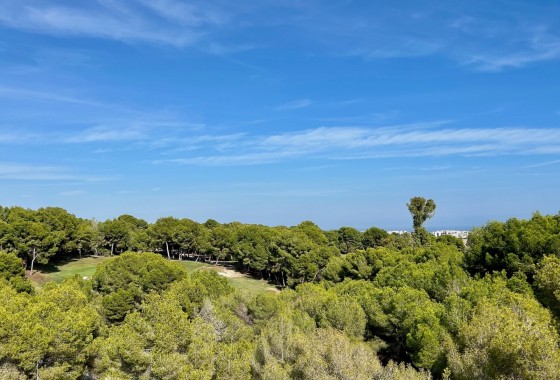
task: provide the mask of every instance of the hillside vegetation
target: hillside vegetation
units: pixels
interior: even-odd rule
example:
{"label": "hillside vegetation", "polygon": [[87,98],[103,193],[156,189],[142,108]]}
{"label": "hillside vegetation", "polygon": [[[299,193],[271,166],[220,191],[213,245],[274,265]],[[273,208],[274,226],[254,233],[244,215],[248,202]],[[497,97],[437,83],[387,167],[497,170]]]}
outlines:
{"label": "hillside vegetation", "polygon": [[[560,215],[535,215],[530,219],[493,222],[472,231],[466,248],[457,239],[435,239],[422,228],[423,215],[417,216],[412,235],[390,235],[375,226],[362,233],[350,227],[325,232],[309,221],[294,227],[271,227],[210,221],[200,224],[186,219],[162,218],[152,225],[128,215],[100,223],[79,219],[59,208],[28,210],[15,207],[0,209],[0,379],[301,379],[557,379],[560,372]],[[29,273],[32,262],[55,262],[94,253],[110,256],[99,264],[90,279],[77,275],[35,290],[25,277],[26,262]],[[246,272],[284,288],[280,293],[242,293],[214,271],[197,270],[190,273],[180,262],[169,258],[227,261]],[[409,210],[431,216],[435,205],[410,200]]]}

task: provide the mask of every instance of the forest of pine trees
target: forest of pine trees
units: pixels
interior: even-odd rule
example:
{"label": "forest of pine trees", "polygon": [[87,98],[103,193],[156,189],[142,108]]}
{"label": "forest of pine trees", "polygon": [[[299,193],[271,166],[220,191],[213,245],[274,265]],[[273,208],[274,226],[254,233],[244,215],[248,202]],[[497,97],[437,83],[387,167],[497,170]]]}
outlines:
{"label": "forest of pine trees", "polygon": [[[29,209],[0,207],[0,379],[429,379],[557,379],[560,372],[560,215],[535,214],[529,220],[494,221],[471,231],[466,247],[461,240],[424,234],[419,225],[412,234],[391,235],[376,226],[361,232],[349,226],[326,232],[310,221],[291,227],[271,227],[238,223],[221,224],[211,219],[202,224],[188,219],[162,218],[151,224],[127,214],[104,222],[80,219],[60,208]],[[90,280],[75,275],[60,284],[50,283],[38,289],[26,277],[46,263],[59,263],[89,255],[114,256],[100,264]],[[252,294],[231,288],[227,280],[211,270],[188,273],[176,260],[194,260],[225,263],[255,277],[264,278],[282,290],[277,293]]]}

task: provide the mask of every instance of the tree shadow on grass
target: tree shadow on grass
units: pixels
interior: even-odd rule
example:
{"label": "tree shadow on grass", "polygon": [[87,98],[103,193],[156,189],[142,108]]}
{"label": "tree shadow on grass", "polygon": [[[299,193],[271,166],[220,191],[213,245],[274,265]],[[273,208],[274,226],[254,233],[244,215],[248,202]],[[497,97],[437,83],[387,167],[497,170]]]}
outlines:
{"label": "tree shadow on grass", "polygon": [[60,272],[59,267],[78,260],[78,257],[69,257],[59,258],[55,256],[49,260],[47,264],[36,263],[34,269],[46,274],[47,273],[53,273]]}
{"label": "tree shadow on grass", "polygon": [[38,271],[47,274],[60,272],[60,270],[57,265],[56,265],[52,263],[47,263],[49,264],[36,264],[34,268],[34,271]]}

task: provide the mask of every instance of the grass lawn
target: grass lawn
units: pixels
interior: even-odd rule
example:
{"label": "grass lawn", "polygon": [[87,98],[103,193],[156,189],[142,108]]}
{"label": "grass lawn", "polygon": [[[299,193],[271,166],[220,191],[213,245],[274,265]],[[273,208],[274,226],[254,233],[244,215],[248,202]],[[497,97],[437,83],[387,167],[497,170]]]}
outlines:
{"label": "grass lawn", "polygon": [[51,264],[43,265],[36,265],[37,270],[30,278],[35,284],[41,286],[46,283],[53,281],[57,283],[62,282],[65,278],[73,276],[77,274],[83,277],[91,277],[95,272],[97,265],[109,258],[107,257],[83,257],[85,258],[72,260],[66,263],[56,266]]}
{"label": "grass lawn", "polygon": [[253,294],[267,292],[278,292],[279,290],[275,287],[264,280],[260,280],[248,277],[241,277],[237,278],[228,278],[232,286],[240,290],[243,290]]}
{"label": "grass lawn", "polygon": [[[33,275],[29,277],[36,287],[42,287],[45,283],[53,281],[58,283],[62,282],[65,278],[73,276],[77,274],[83,277],[91,277],[95,272],[97,265],[110,258],[108,257],[83,257],[85,258],[72,260],[66,263],[57,265],[48,264],[35,266],[37,270]],[[246,275],[224,267],[201,262],[183,260],[179,262],[189,273],[198,270],[214,270],[228,279],[231,285],[236,288],[253,294],[270,291],[274,292],[278,290],[264,280],[259,280],[251,278]]]}
{"label": "grass lawn", "polygon": [[266,281],[252,278],[244,274],[222,266],[208,263],[183,260],[179,262],[190,272],[197,270],[213,270],[226,277],[232,286],[240,290],[255,294],[265,292],[277,292],[277,289]]}

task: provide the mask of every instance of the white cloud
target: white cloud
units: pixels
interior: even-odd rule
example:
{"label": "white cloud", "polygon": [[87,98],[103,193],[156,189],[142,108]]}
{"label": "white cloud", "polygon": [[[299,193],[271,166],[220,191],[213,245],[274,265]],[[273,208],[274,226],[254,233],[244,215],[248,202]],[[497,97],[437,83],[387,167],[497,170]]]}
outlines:
{"label": "white cloud", "polygon": [[216,9],[212,9],[207,3],[205,7],[191,3],[169,0],[138,0],[141,4],[155,12],[161,17],[171,21],[179,22],[184,25],[195,26],[199,26],[207,24],[224,24],[227,20],[226,15]]}
{"label": "white cloud", "polygon": [[345,56],[357,56],[367,60],[372,60],[436,56],[456,61],[463,67],[480,71],[500,71],[506,69],[519,68],[536,63],[560,59],[560,32],[553,7],[541,2],[513,2],[500,4],[500,12],[496,12],[494,2],[476,2],[442,2],[436,6],[416,2],[396,5],[390,2],[360,7],[359,13],[350,7],[337,7],[335,12],[322,8],[302,19],[300,27],[305,31],[305,38],[311,36],[334,54]]}
{"label": "white cloud", "polygon": [[244,137],[245,133],[235,133],[237,134],[215,135],[194,135],[186,137],[165,137],[157,139],[149,144],[155,148],[162,148],[175,147],[164,152],[164,154],[176,153],[178,152],[195,150],[208,145],[209,144],[213,144],[215,149],[226,149],[229,147],[238,145],[238,141]]}
{"label": "white cloud", "polygon": [[101,106],[105,106],[105,104],[90,100],[80,98],[75,96],[52,92],[33,90],[14,87],[2,86],[0,84],[0,96],[9,97],[14,97],[27,99],[30,98],[47,101],[56,102],[71,103],[80,105],[93,106],[97,107]]}
{"label": "white cloud", "polygon": [[152,162],[155,164],[162,164],[169,163],[183,165],[217,166],[240,166],[251,165],[268,164],[278,162],[284,159],[287,159],[298,156],[297,152],[282,151],[284,152],[259,152],[243,154],[227,154],[221,155],[201,156],[189,158],[185,158],[161,160],[156,160]]}
{"label": "white cloud", "polygon": [[558,165],[560,164],[560,160],[552,160],[550,161],[540,162],[540,163],[529,165],[524,166],[523,168],[536,168],[554,165]]}
{"label": "white cloud", "polygon": [[44,165],[35,165],[15,163],[5,162],[0,162],[0,179],[39,181],[69,181],[92,182],[97,182],[109,180],[110,178],[98,176],[77,174],[64,167]]}
{"label": "white cloud", "polygon": [[[176,145],[184,139],[177,135],[186,134],[191,134],[196,131],[204,128],[204,124],[191,123],[170,119],[158,119],[158,115],[152,115],[146,114],[144,120],[130,119],[129,120],[123,119],[107,120],[95,126],[87,128],[77,132],[68,133],[64,136],[57,136],[53,142],[74,143],[113,142],[124,142],[147,141],[151,148],[163,147],[171,144]],[[212,136],[197,136],[193,138],[199,141],[212,140]],[[107,152],[107,148],[99,148],[94,152],[99,153],[103,153]],[[227,139],[227,136],[223,136],[222,139]]]}
{"label": "white cloud", "polygon": [[531,32],[528,32],[528,35],[520,37],[521,41],[517,43],[517,49],[502,49],[474,51],[469,54],[459,57],[463,64],[472,66],[482,71],[499,71],[509,68],[518,68],[526,66],[530,64],[545,61],[560,59],[560,36],[551,35],[541,30]]}
{"label": "white cloud", "polygon": [[[133,42],[138,41],[152,43],[171,45],[179,47],[193,45],[204,32],[204,27],[223,23],[226,19],[219,10],[210,8],[203,3],[195,5],[169,0],[142,1],[142,7],[137,3],[114,0],[93,2],[84,7],[40,2],[31,0],[24,0],[5,4],[0,11],[0,23],[13,28],[31,32],[63,36],[78,36],[108,39],[126,42]],[[161,18],[165,19],[164,23]]]}
{"label": "white cloud", "polygon": [[304,131],[267,137],[264,141],[263,146],[288,146],[296,148],[327,150],[333,148],[343,148],[347,149],[385,146],[454,143],[489,142],[496,142],[503,146],[523,146],[548,142],[552,140],[560,141],[560,130],[554,129],[500,128],[473,128],[428,130],[424,129],[406,130],[401,127],[397,128],[380,128],[322,127]]}
{"label": "white cloud", "polygon": [[[0,9],[0,24],[23,31],[61,36],[97,38],[128,42],[139,42],[184,47],[195,46],[211,54],[226,55],[255,48],[255,38],[238,39],[227,37],[227,44],[222,40],[224,36],[236,36],[233,32],[246,29],[256,34],[263,29],[273,25],[296,30],[296,34],[316,48],[312,53],[358,56],[369,60],[432,56],[436,55],[457,61],[463,66],[482,71],[499,71],[560,58],[560,32],[555,19],[549,15],[550,9],[536,2],[529,4],[502,4],[501,16],[495,16],[495,4],[482,2],[466,6],[460,2],[452,2],[434,7],[418,4],[399,6],[388,3],[383,5],[356,7],[342,5],[328,6],[321,2],[285,6],[278,3],[242,4],[229,5],[225,2],[164,0],[99,0],[78,5],[73,2],[28,0],[4,1]],[[286,104],[287,110],[310,106],[296,101],[295,105]]]}
{"label": "white cloud", "polygon": [[80,143],[101,142],[124,141],[128,141],[139,140],[147,138],[146,134],[141,128],[133,127],[115,128],[112,126],[98,126],[86,130],[80,133],[68,137],[63,141],[70,143]]}
{"label": "white cloud", "polygon": [[216,148],[208,155],[154,161],[154,163],[171,163],[187,165],[204,165],[221,166],[267,164],[298,158],[346,160],[369,159],[392,157],[425,157],[460,156],[465,157],[507,155],[550,154],[560,153],[560,129],[532,128],[469,128],[453,129],[448,127],[436,129],[426,122],[427,127],[423,127],[423,122],[406,126],[398,126],[381,128],[331,127],[323,127],[295,132],[268,136],[258,136],[248,137],[238,144],[234,144],[224,151],[219,153]]}

